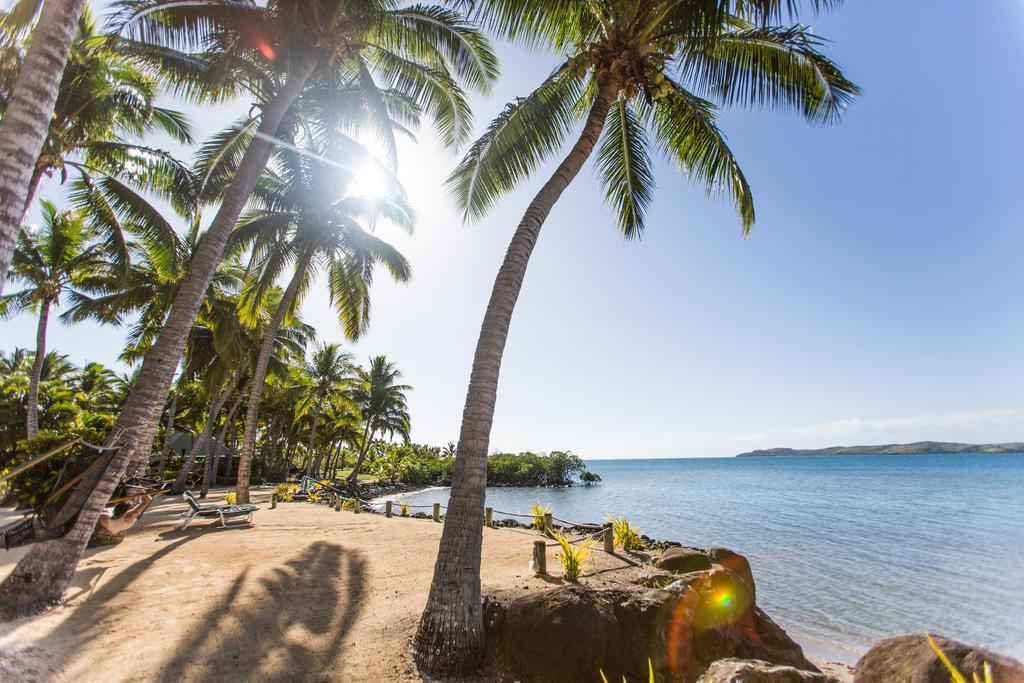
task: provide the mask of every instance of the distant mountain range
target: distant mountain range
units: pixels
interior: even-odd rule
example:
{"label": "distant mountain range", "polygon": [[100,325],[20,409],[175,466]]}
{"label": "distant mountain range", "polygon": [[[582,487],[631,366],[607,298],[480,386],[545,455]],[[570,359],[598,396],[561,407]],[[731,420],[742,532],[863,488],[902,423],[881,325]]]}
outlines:
{"label": "distant mountain range", "polygon": [[995,454],[1024,452],[1024,442],[1015,442],[992,444],[972,444],[926,441],[907,444],[897,444],[866,446],[840,446],[818,449],[802,449],[776,448],[756,450],[739,454],[735,457],[776,456],[848,455],[903,455],[957,453],[984,453]]}

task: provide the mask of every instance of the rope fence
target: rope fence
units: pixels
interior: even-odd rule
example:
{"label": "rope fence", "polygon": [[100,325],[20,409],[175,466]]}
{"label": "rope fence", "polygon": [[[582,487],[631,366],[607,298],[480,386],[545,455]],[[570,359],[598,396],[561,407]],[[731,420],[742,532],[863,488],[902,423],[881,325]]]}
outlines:
{"label": "rope fence", "polygon": [[[494,515],[498,514],[506,518],[531,520],[532,524],[527,525],[525,529],[534,528],[551,541],[538,539],[533,543],[531,565],[538,575],[547,574],[547,548],[563,547],[563,543],[575,546],[601,539],[603,552],[615,555],[615,540],[612,523],[598,524],[582,523],[555,517],[550,511],[542,513],[524,513],[485,507],[484,527],[495,527]],[[357,515],[364,509],[379,515],[383,507],[383,514],[388,518],[395,516],[394,506],[398,504],[401,517],[409,517],[409,510],[431,509],[433,521],[437,523],[443,522],[441,511],[449,508],[439,503],[425,504],[413,504],[404,502],[398,497],[382,501],[370,501],[356,497],[345,496],[341,489],[304,477],[301,490],[309,494],[315,486],[330,494],[331,498],[324,495],[317,503],[333,503],[334,510],[351,509]],[[272,498],[271,508],[276,508],[276,493]],[[511,529],[525,534],[520,523],[520,529]],[[566,532],[564,536],[557,532]]]}

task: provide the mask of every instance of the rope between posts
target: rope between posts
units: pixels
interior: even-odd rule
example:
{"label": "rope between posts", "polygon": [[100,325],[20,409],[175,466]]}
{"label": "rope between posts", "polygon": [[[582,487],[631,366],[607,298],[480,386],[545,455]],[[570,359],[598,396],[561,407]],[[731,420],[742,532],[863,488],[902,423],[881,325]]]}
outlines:
{"label": "rope between posts", "polygon": [[529,514],[525,514],[509,512],[495,509],[492,509],[492,512],[495,513],[514,517],[518,517],[531,519],[535,519],[536,515]]}
{"label": "rope between posts", "polygon": [[[587,540],[592,540],[603,536],[604,530],[602,529],[601,531],[574,539],[566,540],[570,545],[577,544]],[[545,547],[561,547],[560,543],[556,542],[554,543],[546,543]]]}
{"label": "rope between posts", "polygon": [[556,521],[571,527],[583,529],[603,530],[604,526],[600,525],[588,524],[573,522],[562,519],[556,517],[552,517],[552,521]]}

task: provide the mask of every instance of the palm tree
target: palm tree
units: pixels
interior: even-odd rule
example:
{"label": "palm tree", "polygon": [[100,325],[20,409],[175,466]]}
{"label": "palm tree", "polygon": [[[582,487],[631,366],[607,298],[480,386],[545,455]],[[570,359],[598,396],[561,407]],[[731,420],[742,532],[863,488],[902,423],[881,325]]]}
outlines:
{"label": "palm tree", "polygon": [[[192,144],[192,127],[181,113],[155,105],[160,81],[138,68],[119,48],[118,38],[100,36],[88,7],[81,14],[77,34],[61,81],[47,138],[35,163],[25,207],[26,212],[42,178],[59,171],[63,180],[71,171],[78,176],[71,198],[74,205],[86,210],[91,225],[104,235],[111,253],[122,265],[128,260],[123,234],[124,228],[140,228],[165,240],[173,240],[174,229],[139,191],[154,192],[163,199],[183,207],[194,193],[190,169],[162,150],[130,142],[160,129],[180,143]],[[15,51],[7,68],[15,70],[20,67],[19,52]],[[7,104],[0,92],[0,112]]]}
{"label": "palm tree", "polygon": [[33,17],[38,13],[38,21],[0,124],[0,294],[2,294],[18,232],[24,217],[30,183],[37,159],[45,141],[64,68],[85,0],[20,0],[0,24],[0,45],[7,47],[26,33]]}
{"label": "palm tree", "polygon": [[355,485],[358,475],[371,443],[377,434],[384,433],[390,435],[398,434],[408,443],[410,424],[405,393],[413,387],[396,383],[403,374],[382,355],[371,358],[369,369],[359,368],[358,379],[351,390],[351,398],[359,408],[363,421],[363,433],[358,456],[348,479],[349,486]]}
{"label": "palm tree", "polygon": [[378,200],[338,193],[354,183],[353,173],[343,159],[327,165],[324,150],[314,149],[308,154],[288,149],[282,151],[282,173],[269,172],[254,197],[256,208],[242,220],[233,237],[241,242],[254,241],[254,274],[243,295],[243,314],[246,319],[265,306],[266,293],[290,262],[294,261],[292,276],[267,328],[264,345],[256,362],[248,403],[238,472],[237,501],[248,502],[250,465],[254,453],[260,396],[274,337],[284,320],[298,308],[317,270],[328,272],[330,300],[349,339],[356,340],[367,327],[370,309],[369,292],[376,263],[384,265],[396,281],[406,281],[411,273],[407,261],[394,247],[370,233],[361,223],[371,226],[381,216],[411,231],[412,215],[400,192]]}
{"label": "palm tree", "polygon": [[469,108],[452,72],[474,87],[485,88],[495,75],[495,59],[487,42],[452,11],[429,7],[396,8],[391,0],[271,0],[265,4],[244,0],[228,3],[206,0],[184,3],[173,0],[121,0],[115,22],[140,57],[161,68],[173,85],[199,98],[222,98],[239,90],[255,94],[260,125],[247,144],[232,148],[238,159],[219,209],[194,256],[165,325],[142,367],[117,427],[125,430],[127,461],[138,460],[138,451],[148,449],[178,358],[201,301],[227,243],[228,237],[266,164],[274,143],[294,124],[287,114],[301,94],[343,81],[360,86],[364,98],[374,103],[389,131],[392,121],[381,90],[398,91],[414,106],[433,115],[444,138],[454,145],[468,133]]}
{"label": "palm tree", "polygon": [[[316,442],[318,423],[323,406],[343,400],[344,391],[351,380],[354,368],[351,355],[342,351],[338,344],[326,343],[314,350],[306,370],[311,380],[310,386],[303,399],[297,407],[296,419],[301,419],[307,415],[311,416],[311,424],[306,463],[306,475],[309,476],[313,470],[313,464]],[[242,474],[240,464],[239,477],[239,484],[241,484]]]}
{"label": "palm tree", "polygon": [[619,228],[627,239],[639,238],[655,184],[650,151],[654,146],[709,193],[731,194],[746,234],[754,221],[753,200],[745,178],[716,123],[717,105],[712,103],[797,110],[813,123],[836,122],[858,90],[819,49],[821,41],[804,26],[772,27],[764,21],[782,13],[782,0],[683,2],[679,0],[620,1],[616,0],[481,0],[475,4],[482,17],[501,34],[568,53],[568,58],[532,93],[509,104],[468,152],[448,182],[467,218],[481,217],[503,193],[511,190],[560,149],[581,118],[583,127],[571,148],[528,207],[515,232],[493,287],[476,349],[464,411],[448,511],[429,597],[416,638],[416,658],[422,669],[431,674],[464,673],[479,666],[484,649],[479,574],[488,444],[497,393],[499,369],[513,311],[540,230],[552,208],[596,149],[596,170]]}
{"label": "palm tree", "polygon": [[24,283],[26,288],[0,297],[0,318],[11,316],[25,310],[36,310],[38,315],[35,358],[31,376],[27,407],[27,438],[34,438],[38,431],[38,393],[43,361],[46,355],[46,332],[51,307],[59,306],[63,293],[80,288],[96,287],[96,274],[103,263],[97,246],[88,242],[91,236],[82,214],[68,211],[60,212],[51,202],[43,202],[43,223],[39,232],[21,233],[13,261],[13,279]]}

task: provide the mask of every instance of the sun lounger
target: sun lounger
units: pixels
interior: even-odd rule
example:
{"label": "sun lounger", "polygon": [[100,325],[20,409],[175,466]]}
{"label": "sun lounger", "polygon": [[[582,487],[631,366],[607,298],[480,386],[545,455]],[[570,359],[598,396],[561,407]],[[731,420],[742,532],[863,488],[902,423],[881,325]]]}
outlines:
{"label": "sun lounger", "polygon": [[209,519],[220,519],[222,527],[242,526],[252,524],[252,514],[260,508],[252,504],[231,505],[200,505],[192,493],[186,490],[182,496],[189,505],[189,510],[184,514],[185,519],[180,529],[185,529],[194,518]]}

